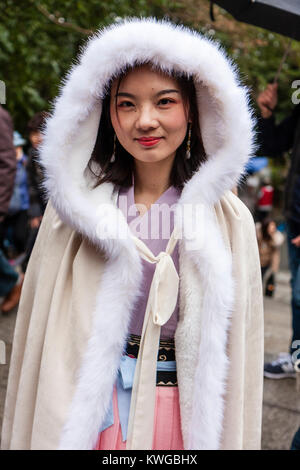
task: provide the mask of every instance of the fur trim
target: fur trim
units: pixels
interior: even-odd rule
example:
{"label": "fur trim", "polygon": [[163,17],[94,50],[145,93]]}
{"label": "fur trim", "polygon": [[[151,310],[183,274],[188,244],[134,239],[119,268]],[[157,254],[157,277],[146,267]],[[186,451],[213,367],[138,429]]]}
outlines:
{"label": "fur trim", "polygon": [[[224,393],[226,389],[226,376],[228,365],[226,353],[227,334],[230,324],[230,318],[234,303],[234,289],[232,275],[232,263],[230,253],[224,245],[220,232],[214,219],[214,210],[205,208],[196,228],[196,233],[202,235],[197,239],[193,239],[193,250],[190,249],[191,239],[180,244],[181,297],[185,304],[181,306],[184,315],[177,327],[175,336],[176,348],[177,374],[180,397],[182,428],[185,449],[211,450],[219,448],[221,439],[224,405]],[[185,380],[186,375],[190,380]]]}
{"label": "fur trim", "polygon": [[[95,447],[101,423],[104,419],[109,406],[111,396],[126,338],[130,319],[130,315],[128,315],[136,298],[136,291],[139,291],[139,285],[142,278],[141,263],[138,258],[130,261],[126,256],[117,263],[111,260],[107,262],[97,297],[97,305],[93,321],[93,333],[89,340],[81,369],[78,375],[78,384],[69,413],[69,418],[64,427],[60,444],[59,450],[71,450],[75,449],[88,450]],[[135,262],[140,269],[132,269]],[[122,265],[129,266],[129,269],[122,269]]]}
{"label": "fur trim", "polygon": [[[126,65],[150,61],[167,71],[173,69],[186,72],[193,77],[196,89],[202,138],[208,159],[186,184],[178,204],[182,208],[187,204],[204,208],[205,225],[201,217],[196,220],[196,235],[189,241],[187,235],[193,226],[194,216],[184,216],[179,208],[176,214],[176,224],[183,230],[184,238],[180,243],[182,307],[180,321],[176,332],[177,362],[180,392],[183,438],[187,449],[215,449],[219,447],[222,427],[224,385],[227,371],[226,341],[234,295],[230,253],[225,246],[214,218],[213,206],[225,193],[237,184],[246,164],[254,149],[253,138],[254,121],[249,106],[248,91],[239,81],[236,68],[219,45],[186,28],[152,18],[140,19],[132,18],[100,31],[90,39],[78,62],[68,74],[55,105],[53,115],[48,119],[41,153],[41,164],[45,167],[46,178],[44,187],[60,217],[66,222],[89,239],[108,256],[107,269],[101,282],[97,304],[94,314],[94,328],[82,365],[77,387],[60,443],[60,449],[92,449],[106,411],[130,317],[142,277],[141,264],[125,218],[116,206],[113,184],[107,183],[90,190],[91,177],[86,170],[96,138],[106,86]],[[184,359],[187,333],[191,340],[191,323],[198,338],[190,365]],[[198,274],[197,286],[192,287],[191,272]],[[202,298],[195,296],[195,291],[199,290],[199,280],[203,287]],[[99,357],[105,357],[105,361],[99,366]],[[194,380],[190,384],[186,370]],[[218,267],[214,266],[217,255]],[[204,224],[208,230],[203,233]],[[119,236],[120,228],[124,236]],[[188,403],[192,394],[192,404]],[[189,277],[191,285],[186,284]]]}

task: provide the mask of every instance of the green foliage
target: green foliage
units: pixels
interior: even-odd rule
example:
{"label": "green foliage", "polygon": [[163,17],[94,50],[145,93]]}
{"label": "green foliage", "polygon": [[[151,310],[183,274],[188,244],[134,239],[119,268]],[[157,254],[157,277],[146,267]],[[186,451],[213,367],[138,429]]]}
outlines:
{"label": "green foliage", "polygon": [[190,24],[205,35],[220,42],[238,67],[242,81],[252,91],[253,105],[259,113],[256,103],[256,98],[259,92],[263,90],[267,84],[273,82],[284,54],[291,42],[290,49],[278,78],[278,105],[276,111],[276,116],[280,120],[290,112],[293,106],[292,95],[296,90],[292,86],[293,82],[300,79],[300,43],[283,36],[267,30],[236,21],[231,15],[221,8],[215,8],[215,23],[211,21],[208,12],[209,4],[208,0],[192,0],[199,10],[199,5],[206,6],[206,13],[200,16],[200,23],[191,17]]}
{"label": "green foliage", "polygon": [[[265,88],[267,84],[273,82],[284,54],[289,45],[289,39],[255,27],[257,31],[257,38],[248,44],[246,40],[243,48],[230,51],[235,59],[241,71],[245,83],[252,91],[254,102],[257,94]],[[290,112],[293,106],[291,99],[294,90],[291,85],[295,80],[300,79],[300,50],[299,45],[296,41],[292,41],[290,51],[284,63],[278,79],[278,104],[276,112],[277,118],[280,120]]]}
{"label": "green foliage", "polygon": [[[57,94],[60,81],[75,60],[80,48],[87,41],[88,34],[79,30],[81,28],[94,31],[115,21],[126,16],[153,16],[162,17],[166,14],[166,10],[174,7],[175,3],[164,0],[137,0],[133,2],[129,0],[88,0],[67,0],[63,1],[55,0],[44,0],[42,4],[37,1],[19,0],[1,0],[0,5],[1,22],[0,27],[0,79],[6,83],[6,106],[13,116],[15,126],[21,133],[26,133],[27,122],[34,113],[43,109],[49,110],[51,103]],[[61,23],[55,25],[53,18]],[[53,15],[50,19],[45,12]],[[42,12],[39,7],[43,8]]]}
{"label": "green foliage", "polygon": [[[207,0],[119,0],[45,0],[41,3],[37,0],[0,0],[0,79],[6,83],[6,106],[13,116],[15,126],[20,132],[25,133],[27,121],[34,113],[43,109],[49,110],[52,99],[57,95],[59,85],[88,37],[88,33],[126,16],[154,16],[158,18],[166,17],[176,22],[185,24],[220,42],[239,67],[242,80],[253,92],[253,105],[257,93],[267,85],[274,77],[289,39],[262,29],[238,23],[223,10],[219,10],[216,23],[212,23],[209,17],[209,4]],[[278,118],[283,117],[291,108],[292,82],[300,78],[300,44],[293,40],[291,52],[279,78],[279,93]]]}

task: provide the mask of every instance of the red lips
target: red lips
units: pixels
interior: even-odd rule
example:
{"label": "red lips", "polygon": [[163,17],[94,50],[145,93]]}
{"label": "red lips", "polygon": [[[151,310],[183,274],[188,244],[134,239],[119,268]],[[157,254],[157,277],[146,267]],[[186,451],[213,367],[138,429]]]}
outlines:
{"label": "red lips", "polygon": [[156,144],[160,141],[161,137],[158,137],[151,136],[147,137],[142,137],[136,140],[142,145],[148,147],[152,146]]}

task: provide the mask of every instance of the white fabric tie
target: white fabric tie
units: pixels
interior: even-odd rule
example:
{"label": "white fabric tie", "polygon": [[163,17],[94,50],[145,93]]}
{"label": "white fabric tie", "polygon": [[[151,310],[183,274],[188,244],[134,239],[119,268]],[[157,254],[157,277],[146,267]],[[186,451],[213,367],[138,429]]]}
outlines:
{"label": "white fabric tie", "polygon": [[152,450],[154,423],[155,402],[156,388],[156,370],[161,326],[165,324],[171,316],[176,306],[179,286],[179,278],[171,256],[177,241],[175,227],[168,242],[165,252],[160,252],[156,257],[140,239],[134,236],[133,237],[140,254],[143,259],[151,263],[156,263],[156,266],[151,285],[145,313],[141,338],[132,391],[127,436],[126,449],[135,450]]}

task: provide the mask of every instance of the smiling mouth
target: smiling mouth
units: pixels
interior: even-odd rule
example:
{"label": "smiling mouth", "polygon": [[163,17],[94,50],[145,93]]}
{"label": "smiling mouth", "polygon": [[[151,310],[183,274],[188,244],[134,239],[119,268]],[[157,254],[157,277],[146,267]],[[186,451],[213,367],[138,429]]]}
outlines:
{"label": "smiling mouth", "polygon": [[162,138],[160,137],[141,137],[143,138],[136,139],[140,144],[146,147],[149,147],[154,145],[158,143]]}

